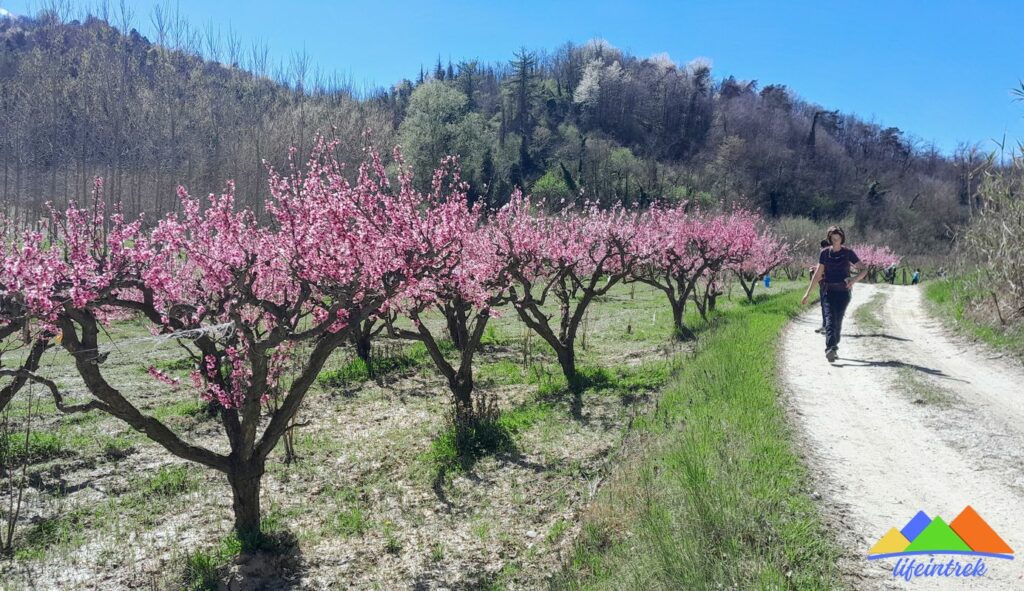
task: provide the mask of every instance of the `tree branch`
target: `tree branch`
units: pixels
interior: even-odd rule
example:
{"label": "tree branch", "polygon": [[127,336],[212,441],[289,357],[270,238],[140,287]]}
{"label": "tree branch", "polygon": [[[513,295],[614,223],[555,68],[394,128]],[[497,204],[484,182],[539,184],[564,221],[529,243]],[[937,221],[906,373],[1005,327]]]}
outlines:
{"label": "tree branch", "polygon": [[15,370],[0,370],[0,376],[13,376],[24,381],[31,381],[45,386],[51,393],[56,407],[62,412],[68,414],[93,410],[99,410],[110,412],[110,408],[99,400],[93,400],[88,403],[68,406],[64,404],[64,398],[55,382],[51,380],[36,374],[24,368],[20,368]]}

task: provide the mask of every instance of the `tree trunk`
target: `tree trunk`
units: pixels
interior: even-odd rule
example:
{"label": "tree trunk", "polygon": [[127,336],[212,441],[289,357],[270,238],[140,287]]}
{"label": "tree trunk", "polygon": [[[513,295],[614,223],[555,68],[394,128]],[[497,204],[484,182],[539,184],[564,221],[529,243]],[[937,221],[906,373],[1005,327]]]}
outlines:
{"label": "tree trunk", "polygon": [[563,326],[562,335],[556,335],[549,325],[549,318],[540,308],[533,299],[526,305],[515,305],[516,311],[525,324],[551,347],[556,353],[561,368],[569,386],[573,391],[577,391],[581,386],[575,363],[574,344],[577,323],[568,318],[564,310],[562,320]]}
{"label": "tree trunk", "polygon": [[674,301],[670,298],[670,303],[672,308],[674,328],[675,335],[678,340],[690,340],[694,339],[696,335],[687,327],[684,324],[685,300]]}
{"label": "tree trunk", "polygon": [[694,303],[702,320],[706,323],[708,322],[707,309],[708,295],[707,291],[701,292],[695,290],[692,297]]}
{"label": "tree trunk", "polygon": [[575,392],[581,390],[583,385],[576,368],[575,353],[573,347],[560,346],[555,348],[558,360],[570,390]]}
{"label": "tree trunk", "polygon": [[[20,368],[34,373],[39,367],[42,356],[47,350],[49,346],[45,340],[37,340],[33,345],[26,359]],[[0,389],[0,413],[4,410],[10,401],[14,396],[28,381],[27,377],[19,375],[14,377],[7,385]]]}
{"label": "tree trunk", "polygon": [[745,295],[747,296],[748,302],[753,303],[753,293],[757,283],[757,278],[753,279],[748,285],[746,278],[740,273],[736,273],[737,277],[741,286],[744,291]]}
{"label": "tree trunk", "polygon": [[[464,346],[464,329],[462,328],[465,323],[465,317],[459,309],[446,315],[447,330],[452,343],[457,350],[462,351]],[[461,319],[462,324],[459,323]]]}
{"label": "tree trunk", "polygon": [[471,373],[459,370],[449,382],[450,388],[453,394],[455,405],[455,418],[457,427],[461,428],[473,424],[476,418],[473,406],[472,393],[474,385]]}
{"label": "tree trunk", "polygon": [[[368,332],[361,331],[355,340],[355,344],[357,356],[364,361],[369,369],[371,362],[371,338]],[[372,374],[372,369],[370,373]]]}
{"label": "tree trunk", "polygon": [[264,460],[251,460],[247,462],[240,462],[228,471],[228,479],[232,489],[234,517],[234,528],[244,546],[245,540],[252,540],[261,535],[260,522],[260,501],[261,479],[265,469]]}

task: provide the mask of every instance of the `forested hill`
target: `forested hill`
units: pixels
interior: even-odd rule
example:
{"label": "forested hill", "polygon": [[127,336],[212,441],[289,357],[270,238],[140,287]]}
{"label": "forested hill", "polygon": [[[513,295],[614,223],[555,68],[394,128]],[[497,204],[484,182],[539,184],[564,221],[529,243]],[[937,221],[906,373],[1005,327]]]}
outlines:
{"label": "forested hill", "polygon": [[117,27],[100,18],[63,19],[50,12],[30,18],[0,19],[0,152],[3,202],[9,213],[35,215],[47,199],[60,203],[86,195],[93,174],[106,177],[107,198],[121,202],[128,212],[158,213],[174,206],[174,186],[184,184],[195,194],[219,190],[227,179],[236,179],[240,201],[257,205],[266,197],[264,160],[281,165],[291,144],[307,150],[318,130],[342,138],[338,156],[349,162],[359,162],[367,128],[372,142],[386,150],[398,142],[421,182],[429,182],[429,171],[445,153],[458,153],[473,195],[497,206],[519,184],[553,207],[579,196],[642,206],[661,199],[741,203],[776,217],[805,216],[820,222],[842,220],[882,241],[910,241],[924,249],[936,246],[968,215],[971,161],[944,156],[893,127],[885,127],[805,101],[785,86],[719,77],[701,60],[680,66],[664,56],[637,58],[602,42],[563,46],[551,52],[518,51],[506,63],[438,63],[388,89],[356,93],[343,81],[320,74],[313,57],[296,56],[275,67],[267,49],[194,29],[179,18],[155,17],[159,44],[136,33],[126,15]]}

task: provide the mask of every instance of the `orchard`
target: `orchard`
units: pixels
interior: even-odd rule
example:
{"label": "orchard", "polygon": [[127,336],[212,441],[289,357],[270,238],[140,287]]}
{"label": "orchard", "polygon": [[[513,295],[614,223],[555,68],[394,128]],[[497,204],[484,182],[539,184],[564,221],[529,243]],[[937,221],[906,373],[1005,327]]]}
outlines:
{"label": "orchard", "polygon": [[[12,220],[3,221],[4,244],[0,254],[0,336],[29,350],[19,366],[0,369],[8,380],[0,394],[2,408],[28,383],[41,384],[65,413],[97,412],[112,415],[174,455],[222,474],[231,488],[235,531],[247,540],[260,535],[260,493],[268,456],[295,426],[297,413],[328,358],[337,350],[360,343],[359,357],[371,358],[370,339],[381,331],[422,343],[451,392],[454,425],[464,434],[497,417],[500,411],[474,388],[474,360],[489,320],[502,313],[513,315],[553,350],[568,386],[577,391],[585,385],[576,362],[580,331],[589,307],[617,284],[641,283],[663,292],[677,339],[694,337],[685,320],[686,303],[693,300],[704,317],[725,285],[737,278],[751,302],[756,282],[790,260],[792,247],[773,234],[759,214],[747,210],[703,211],[681,204],[655,205],[644,211],[593,204],[548,213],[518,191],[496,212],[469,201],[455,158],[445,159],[433,175],[430,192],[419,192],[397,151],[387,166],[379,154],[369,149],[352,182],[332,155],[334,143],[321,139],[307,160],[269,172],[270,197],[261,214],[236,204],[233,185],[202,200],[179,188],[177,212],[158,220],[130,219],[104,207],[103,181],[95,180],[93,202],[53,211],[30,230],[16,230]],[[137,389],[106,372],[100,343],[111,322],[125,317],[144,320],[153,334],[174,339],[188,352],[191,368],[187,382],[150,366],[149,377],[186,398],[200,399],[216,414],[223,447],[197,445],[163,421],[139,409]],[[57,349],[69,354],[90,398],[82,404],[65,404],[61,385],[38,374],[45,352]],[[882,268],[899,259],[885,248],[861,247],[856,250],[871,268]],[[429,313],[443,318],[444,335],[422,319]],[[450,338],[452,352],[440,344]]]}

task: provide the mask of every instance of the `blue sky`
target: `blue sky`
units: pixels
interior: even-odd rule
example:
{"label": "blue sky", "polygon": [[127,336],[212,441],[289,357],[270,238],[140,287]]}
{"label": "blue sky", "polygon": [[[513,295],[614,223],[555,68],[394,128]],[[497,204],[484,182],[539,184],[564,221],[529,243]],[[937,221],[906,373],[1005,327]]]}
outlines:
{"label": "blue sky", "polygon": [[[680,65],[698,56],[711,59],[716,79],[727,75],[786,85],[804,99],[902,129],[949,154],[960,142],[979,142],[987,150],[1005,133],[1011,144],[1024,139],[1024,103],[1013,102],[1010,92],[1024,76],[1020,37],[1024,27],[1024,3],[1002,0],[971,2],[894,0],[834,2],[806,0],[783,2],[606,1],[568,2],[524,0],[517,2],[362,1],[170,0],[193,25],[232,28],[246,44],[256,39],[267,43],[274,59],[287,61],[295,52],[305,51],[321,69],[346,75],[358,85],[389,85],[402,78],[415,78],[421,64],[428,68],[438,59],[508,60],[517,47],[552,50],[565,41],[580,43],[598,37],[642,57],[666,51]],[[151,31],[149,16],[154,0],[127,0],[135,7],[137,27],[144,33]],[[40,3],[27,0],[0,0],[0,5],[18,15],[29,12]]]}

